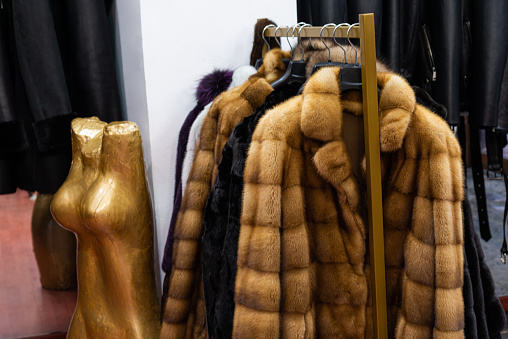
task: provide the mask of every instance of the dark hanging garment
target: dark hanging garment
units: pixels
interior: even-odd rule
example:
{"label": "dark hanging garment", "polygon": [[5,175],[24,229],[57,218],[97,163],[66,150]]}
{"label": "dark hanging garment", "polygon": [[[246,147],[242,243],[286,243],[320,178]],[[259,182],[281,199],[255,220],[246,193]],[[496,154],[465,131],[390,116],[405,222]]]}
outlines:
{"label": "dark hanging garment", "polygon": [[507,61],[508,51],[508,22],[506,19],[506,13],[508,13],[508,2],[503,0],[494,0],[492,1],[471,1],[471,20],[472,42],[473,46],[471,68],[472,75],[471,90],[471,102],[470,115],[471,123],[479,127],[498,127],[498,108],[505,66]]}
{"label": "dark hanging garment", "polygon": [[[401,45],[402,45],[401,36],[403,33],[400,28],[402,19],[401,14],[401,0],[392,0],[383,2],[383,15],[386,19],[383,23],[382,37],[377,36],[376,42],[382,39],[381,53],[387,60],[392,70],[399,72],[401,67],[401,52],[402,54]],[[415,1],[407,1],[412,3]]]}
{"label": "dark hanging garment", "polygon": [[[11,58],[8,51],[8,45],[7,32],[0,26],[0,74],[3,76],[0,76],[0,155],[4,155],[22,150],[28,147],[28,143],[22,120],[15,113],[14,82],[11,70],[13,66]],[[0,21],[7,19],[2,16]]]}
{"label": "dark hanging garment", "polygon": [[465,270],[463,294],[465,307],[465,330],[466,338],[498,338],[499,334],[504,328],[506,321],[505,313],[499,299],[496,295],[494,282],[490,270],[487,266],[479,237],[474,228],[473,218],[470,204],[467,198],[463,201],[464,227],[464,252]]}
{"label": "dark hanging garment", "polygon": [[[383,12],[383,4],[382,0],[369,1],[363,0],[318,0],[314,1],[306,0],[297,0],[297,12],[298,22],[304,22],[316,26],[322,26],[329,23],[333,23],[337,24],[344,23],[355,23],[359,21],[359,14],[368,13],[374,13],[376,37],[380,37]],[[377,53],[380,54],[381,39],[376,39],[376,45]]]}
{"label": "dark hanging garment", "polygon": [[[345,22],[354,23],[359,22],[359,15],[366,13],[374,13],[375,27],[375,31],[376,37],[381,37],[381,25],[383,21],[383,0],[348,0],[347,3],[347,16],[348,20]],[[379,56],[382,39],[376,38],[376,52]]]}
{"label": "dark hanging garment", "polygon": [[394,70],[402,75],[411,83],[413,75],[415,71],[417,57],[419,50],[419,39],[421,20],[421,0],[401,1],[399,0],[383,1],[383,16],[381,33],[382,38],[376,40],[381,40],[381,57],[386,59]]}
{"label": "dark hanging garment", "polygon": [[461,0],[441,1],[443,0],[434,0],[424,4],[426,13],[424,23],[428,24],[428,31],[436,72],[435,77],[435,81],[432,87],[432,95],[435,100],[445,106],[448,112],[447,121],[450,125],[460,125],[460,108],[459,89],[461,50],[462,32]]}
{"label": "dark hanging garment", "polygon": [[253,134],[259,120],[268,110],[294,96],[298,93],[300,85],[295,83],[288,85],[283,85],[267,96],[265,103],[256,109],[253,114],[246,118],[235,127],[223,150],[221,162],[218,169],[218,174],[213,188],[208,198],[204,214],[204,230],[202,240],[202,251],[201,258],[208,330],[210,338],[231,338],[232,334],[234,310],[235,306],[234,297],[238,241],[240,228],[241,206],[243,186],[243,173],[248,150]]}
{"label": "dark hanging garment", "polygon": [[348,12],[348,5],[346,0],[315,0],[311,2],[312,21],[311,24],[315,26],[320,26],[324,25],[328,23],[339,23],[348,22],[347,18]]}
{"label": "dark hanging garment", "polygon": [[68,126],[75,115],[72,110],[65,79],[65,75],[55,28],[53,11],[51,2],[46,0],[29,1],[25,0],[12,1],[15,46],[20,70],[30,108],[33,130],[36,138],[38,149],[42,152],[63,147],[69,143],[70,135]]}
{"label": "dark hanging garment", "polygon": [[65,0],[64,21],[67,45],[68,71],[69,93],[73,110],[80,117],[98,116],[102,121],[108,122],[122,120],[122,115],[116,70],[116,65],[109,25],[108,26],[107,8],[104,0]]}
{"label": "dark hanging garment", "polygon": [[0,194],[14,193],[17,189],[16,180],[16,164],[15,160],[19,152],[29,147],[28,140],[22,120],[20,116],[16,116],[15,103],[15,84],[12,69],[14,66],[14,61],[9,51],[9,46],[11,39],[9,37],[10,31],[9,29],[11,21],[6,9],[0,10]]}
{"label": "dark hanging garment", "polygon": [[313,20],[312,19],[312,9],[311,0],[297,0],[297,14],[298,22],[303,22],[307,23],[312,24]]}
{"label": "dark hanging garment", "polygon": [[498,112],[498,129],[508,133],[508,58],[505,66],[502,84],[499,103]]}
{"label": "dark hanging garment", "polygon": [[[70,121],[76,117],[96,116],[105,121],[122,120],[120,99],[116,74],[116,67],[107,19],[106,4],[99,0],[88,1],[24,0],[2,0],[2,25],[7,41],[7,53],[10,57],[10,67],[14,93],[14,115],[17,121],[22,119],[28,147],[11,155],[8,162],[11,168],[15,167],[15,171],[3,172],[1,168],[6,163],[0,157],[0,183],[6,181],[19,188],[51,194],[55,193],[67,176],[71,160],[70,143]],[[1,72],[1,82],[9,81],[7,73]],[[0,121],[0,129],[4,128],[5,121]],[[1,189],[0,193],[9,193]]]}

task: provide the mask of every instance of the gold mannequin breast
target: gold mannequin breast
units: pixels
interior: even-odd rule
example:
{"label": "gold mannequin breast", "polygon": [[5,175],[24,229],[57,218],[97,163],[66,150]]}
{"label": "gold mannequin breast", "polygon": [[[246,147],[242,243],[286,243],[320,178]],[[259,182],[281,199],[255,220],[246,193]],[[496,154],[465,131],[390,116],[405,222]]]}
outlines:
{"label": "gold mannequin breast", "polygon": [[[150,201],[145,176],[141,137],[138,127],[132,122],[115,122],[104,127],[104,133],[91,133],[100,126],[88,121],[84,126],[88,129],[87,136],[95,135],[84,143],[79,137],[73,138],[81,148],[81,171],[74,167],[74,158],[69,176],[52,203],[52,210],[56,220],[77,234],[78,244],[78,301],[67,338],[157,338],[159,331],[159,307],[156,294],[153,261],[153,221]],[[73,123],[73,134],[83,135],[83,130]],[[67,199],[66,203],[59,199]]]}

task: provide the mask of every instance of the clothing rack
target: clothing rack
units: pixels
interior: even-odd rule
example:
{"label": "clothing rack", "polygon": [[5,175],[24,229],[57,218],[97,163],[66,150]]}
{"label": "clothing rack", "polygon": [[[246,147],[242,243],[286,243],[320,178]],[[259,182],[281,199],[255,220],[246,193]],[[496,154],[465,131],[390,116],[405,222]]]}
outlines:
{"label": "clothing rack", "polygon": [[[359,14],[359,26],[353,26],[349,31],[349,38],[360,38],[363,108],[367,186],[367,202],[369,221],[369,238],[371,273],[371,287],[373,314],[373,329],[375,338],[388,338],[387,319],[385,273],[382,198],[378,108],[376,68],[376,59],[374,14]],[[321,31],[321,27],[303,27],[300,33],[300,37],[310,38],[332,38],[335,27],[327,27]],[[282,28],[268,27],[265,31],[265,37],[286,37],[288,32],[291,28]],[[334,37],[341,38],[347,38],[349,27],[338,27]]]}

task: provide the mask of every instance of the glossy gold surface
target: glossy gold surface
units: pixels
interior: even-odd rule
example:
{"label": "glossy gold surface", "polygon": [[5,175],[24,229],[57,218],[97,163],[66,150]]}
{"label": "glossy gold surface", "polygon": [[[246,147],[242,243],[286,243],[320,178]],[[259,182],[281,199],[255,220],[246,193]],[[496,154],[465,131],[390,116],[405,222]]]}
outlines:
{"label": "glossy gold surface", "polygon": [[153,221],[151,205],[145,175],[141,136],[136,124],[129,122],[116,122],[106,125],[95,119],[75,119],[72,124],[73,162],[67,180],[56,194],[51,206],[52,213],[60,224],[76,233],[78,241],[78,300],[67,338],[157,338],[160,330],[158,301],[156,293],[153,260]]}
{"label": "glossy gold surface", "polygon": [[53,194],[46,194],[38,193],[34,206],[31,225],[33,248],[40,275],[40,281],[43,288],[50,289],[59,290],[75,288],[77,283],[76,270],[76,239],[74,234],[63,228],[55,221],[50,212],[50,204],[53,198]]}
{"label": "glossy gold surface", "polygon": [[386,294],[383,216],[380,151],[379,132],[378,99],[376,72],[376,59],[374,13],[359,14],[360,24],[362,77],[362,88],[364,120],[365,151],[366,159],[367,200],[369,215],[369,234],[370,268],[371,286],[373,313],[373,332],[375,339],[381,339],[388,338]]}

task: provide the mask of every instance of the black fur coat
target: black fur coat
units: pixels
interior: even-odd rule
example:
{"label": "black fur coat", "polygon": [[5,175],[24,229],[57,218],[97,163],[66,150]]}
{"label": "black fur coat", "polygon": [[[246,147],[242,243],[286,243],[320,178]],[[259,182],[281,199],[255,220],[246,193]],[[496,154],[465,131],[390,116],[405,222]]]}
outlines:
{"label": "black fur coat", "polygon": [[498,298],[495,293],[495,287],[493,279],[485,260],[479,237],[474,228],[471,206],[467,199],[463,201],[464,223],[464,241],[465,261],[463,293],[465,310],[465,337],[469,339],[472,338],[500,338],[500,331],[504,328],[506,320],[503,308]]}
{"label": "black fur coat", "polygon": [[239,124],[235,128],[224,148],[221,162],[218,168],[218,174],[213,188],[208,198],[204,214],[204,231],[202,239],[202,252],[201,257],[208,330],[210,338],[231,338],[232,333],[234,310],[234,290],[237,267],[236,265],[241,212],[241,205],[243,186],[243,173],[248,150],[254,131],[259,120],[265,113],[269,109],[296,95],[299,89],[300,84],[291,84],[278,88],[267,97],[265,103],[256,109],[253,114],[246,118]]}

